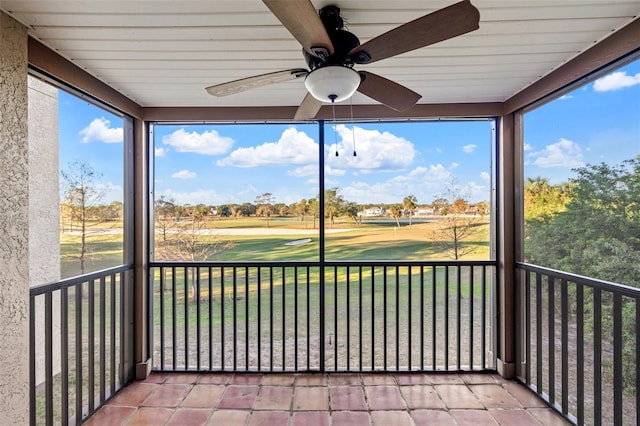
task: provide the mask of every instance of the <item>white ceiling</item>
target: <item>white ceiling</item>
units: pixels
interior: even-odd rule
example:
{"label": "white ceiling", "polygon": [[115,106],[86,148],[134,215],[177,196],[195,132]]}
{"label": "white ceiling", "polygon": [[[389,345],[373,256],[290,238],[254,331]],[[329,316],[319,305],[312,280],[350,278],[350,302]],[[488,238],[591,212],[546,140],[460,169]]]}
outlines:
{"label": "white ceiling", "polygon": [[[213,97],[204,92],[206,86],[253,75],[292,68],[307,68],[300,46],[260,0],[186,1],[133,0],[125,1],[76,0],[67,1],[0,0],[0,8],[28,27],[30,35],[144,107],[161,106],[297,106],[306,93],[303,82],[298,80],[277,84],[222,98]],[[502,102],[638,17],[640,13],[640,0],[471,0],[480,12],[480,30],[369,65],[358,65],[356,69],[374,72],[410,88],[423,96],[419,103]],[[456,2],[456,0],[313,0],[317,9],[330,4],[340,6],[348,28],[360,38],[361,43],[404,23]],[[376,103],[358,93],[352,101],[356,104]]]}

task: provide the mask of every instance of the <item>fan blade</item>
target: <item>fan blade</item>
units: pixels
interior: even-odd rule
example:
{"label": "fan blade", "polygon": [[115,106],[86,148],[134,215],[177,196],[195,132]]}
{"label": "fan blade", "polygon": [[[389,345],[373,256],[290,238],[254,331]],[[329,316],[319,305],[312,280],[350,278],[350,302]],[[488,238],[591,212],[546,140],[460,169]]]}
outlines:
{"label": "fan blade", "polygon": [[452,38],[479,29],[479,11],[467,0],[460,2],[439,10],[407,23],[380,35],[353,49],[349,55],[355,63],[369,63],[407,52]]}
{"label": "fan blade", "polygon": [[323,24],[315,8],[310,0],[263,0],[263,2],[297,40],[307,52],[324,60],[334,52],[333,45]]}
{"label": "fan blade", "polygon": [[310,119],[314,118],[322,106],[322,102],[318,100],[309,93],[307,94],[298,108],[293,119],[297,120],[301,120]]}
{"label": "fan blade", "polygon": [[226,96],[246,91],[253,88],[290,80],[306,76],[309,72],[305,69],[297,68],[299,69],[292,69],[263,74],[240,79],[207,87],[206,90],[210,95],[220,97]]}
{"label": "fan blade", "polygon": [[361,93],[397,111],[404,111],[415,105],[418,100],[423,96],[399,84],[378,75],[364,71],[358,72],[363,78],[361,83],[357,90]]}

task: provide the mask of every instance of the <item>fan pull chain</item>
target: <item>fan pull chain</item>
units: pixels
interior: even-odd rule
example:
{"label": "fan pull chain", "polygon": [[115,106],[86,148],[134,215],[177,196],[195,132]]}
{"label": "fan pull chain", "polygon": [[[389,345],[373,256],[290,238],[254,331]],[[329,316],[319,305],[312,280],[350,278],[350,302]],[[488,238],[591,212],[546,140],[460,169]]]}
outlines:
{"label": "fan pull chain", "polygon": [[331,98],[332,106],[333,117],[334,135],[334,142],[336,149],[335,156],[338,157],[339,155],[338,151],[337,136],[336,123],[335,106],[335,102],[334,104],[335,97]]}
{"label": "fan pull chain", "polygon": [[352,127],[352,131],[353,149],[353,156],[355,157],[357,156],[356,152],[355,141],[355,126],[353,118],[353,97],[351,97],[350,100],[350,111]]}

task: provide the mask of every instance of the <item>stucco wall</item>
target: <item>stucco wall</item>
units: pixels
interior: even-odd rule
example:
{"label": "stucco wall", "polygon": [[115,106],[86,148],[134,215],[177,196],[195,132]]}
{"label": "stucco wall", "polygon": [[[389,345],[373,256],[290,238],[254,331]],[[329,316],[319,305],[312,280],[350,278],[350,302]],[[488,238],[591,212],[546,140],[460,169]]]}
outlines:
{"label": "stucco wall", "polygon": [[[28,76],[28,108],[29,122],[28,126],[29,154],[29,276],[30,286],[40,285],[59,280],[60,276],[59,211],[58,128],[58,89],[36,77]],[[44,380],[44,297],[40,296],[36,300],[36,385],[40,385]],[[60,334],[60,295],[57,291],[53,296],[53,314],[52,330],[54,337]],[[60,338],[54,338],[52,351],[53,357],[53,375],[60,372]]]}
{"label": "stucco wall", "polygon": [[0,386],[0,411],[3,424],[20,425],[28,424],[29,412],[28,383],[28,355],[29,351],[28,332],[29,248],[29,210],[27,100],[27,31],[22,25],[0,12],[0,213],[0,298]]}

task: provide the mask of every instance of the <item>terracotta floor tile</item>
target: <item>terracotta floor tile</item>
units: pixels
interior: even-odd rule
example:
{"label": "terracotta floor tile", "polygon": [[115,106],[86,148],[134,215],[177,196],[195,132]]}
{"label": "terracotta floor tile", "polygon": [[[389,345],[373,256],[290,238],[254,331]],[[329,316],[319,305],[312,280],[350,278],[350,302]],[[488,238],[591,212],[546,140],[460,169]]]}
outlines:
{"label": "terracotta floor tile", "polygon": [[262,379],[261,385],[282,386],[289,386],[293,385],[295,378],[295,374],[265,374]]}
{"label": "terracotta floor tile", "polygon": [[392,375],[386,374],[366,373],[368,374],[361,374],[361,378],[364,385],[368,386],[369,385],[395,385],[396,383],[394,378]]}
{"label": "terracotta floor tile", "polygon": [[466,385],[434,385],[434,388],[437,392],[445,404],[447,408],[478,409],[483,409],[484,407],[480,401],[471,391]]}
{"label": "terracotta floor tile", "polygon": [[259,385],[263,379],[263,375],[261,374],[247,373],[249,374],[234,374],[229,383],[235,385]]}
{"label": "terracotta floor tile", "polygon": [[498,424],[490,414],[485,410],[450,410],[449,412],[455,420],[459,426],[495,426]]}
{"label": "terracotta floor tile", "polygon": [[132,407],[110,406],[107,405],[99,409],[84,425],[93,426],[119,426],[124,423],[126,419],[132,415],[137,409],[137,407]]}
{"label": "terracotta floor tile", "polygon": [[285,426],[288,424],[289,416],[289,411],[253,411],[250,416],[248,426]]}
{"label": "terracotta floor tile", "polygon": [[218,384],[223,385],[228,384],[234,374],[230,373],[206,373],[200,375],[198,379],[198,384]]}
{"label": "terracotta floor tile", "polygon": [[209,426],[245,426],[247,423],[249,417],[250,411],[234,410],[227,410],[223,409],[214,411],[209,420],[207,424]]}
{"label": "terracotta floor tile", "polygon": [[545,426],[561,426],[570,425],[570,423],[563,418],[553,410],[550,408],[531,408],[526,410]]}
{"label": "terracotta floor tile", "polygon": [[212,414],[213,410],[209,409],[181,408],[177,408],[167,424],[167,426],[201,426],[205,425]]}
{"label": "terracotta floor tile", "polygon": [[167,377],[164,383],[179,384],[195,384],[197,381],[200,375],[199,373],[170,373]]}
{"label": "terracotta floor tile", "polygon": [[371,411],[372,424],[375,426],[387,426],[391,425],[396,426],[413,426],[411,417],[407,411]]}
{"label": "terracotta floor tile", "polygon": [[365,389],[368,403],[371,410],[399,410],[406,409],[406,405],[397,386],[367,386]]}
{"label": "terracotta floor tile", "polygon": [[149,383],[163,383],[169,375],[171,373],[152,373],[142,382]]}
{"label": "terracotta floor tile", "polygon": [[190,390],[192,386],[184,384],[164,384],[158,387],[159,388],[149,395],[141,405],[145,406],[162,407],[175,407],[179,405]]}
{"label": "terracotta floor tile", "polygon": [[529,413],[525,409],[503,410],[497,409],[493,409],[488,411],[496,420],[498,424],[506,426],[516,425],[521,426],[540,426],[540,423]]}
{"label": "terracotta floor tile", "polygon": [[463,384],[464,382],[462,378],[458,374],[448,373],[432,373],[427,375],[428,380],[433,384]]}
{"label": "terracotta floor tile", "polygon": [[293,410],[300,411],[310,411],[329,410],[329,404],[328,387],[315,386],[317,387],[296,386],[294,394]]}
{"label": "terracotta floor tile", "polygon": [[428,385],[415,385],[411,386],[401,386],[400,391],[409,409],[445,409],[445,405],[433,387]]}
{"label": "terracotta floor tile", "polygon": [[300,412],[294,412],[291,418],[291,426],[330,426],[330,416],[328,411],[302,411]]}
{"label": "terracotta floor tile", "polygon": [[152,407],[144,407],[137,410],[129,420],[123,423],[128,426],[139,426],[164,425],[169,419],[174,411],[173,409]]}
{"label": "terracotta floor tile", "polygon": [[501,385],[495,384],[481,384],[479,385],[470,385],[468,386],[483,404],[487,408],[502,408],[506,409],[513,408],[522,408],[521,404],[506,391]]}
{"label": "terracotta floor tile", "polygon": [[362,384],[362,381],[359,374],[332,374],[328,376],[328,382],[329,386],[358,386]]}
{"label": "terracotta floor tile", "polygon": [[528,408],[545,408],[547,407],[546,403],[537,396],[534,392],[527,388],[523,385],[513,382],[505,383],[502,385],[505,390],[517,400],[518,400],[521,405]]}
{"label": "terracotta floor tile", "polygon": [[327,376],[324,374],[304,374],[296,376],[295,386],[327,386]]}
{"label": "terracotta floor tile", "polygon": [[246,409],[252,409],[259,390],[259,386],[235,385],[228,385],[217,408]]}
{"label": "terracotta floor tile", "polygon": [[484,373],[465,373],[460,375],[464,383],[471,384],[495,384],[497,383],[492,374]]}
{"label": "terracotta floor tile", "polygon": [[454,425],[455,423],[454,419],[447,411],[441,410],[414,410],[409,413],[413,419],[416,426],[448,425]]}
{"label": "terracotta floor tile", "polygon": [[371,426],[371,419],[369,413],[365,412],[337,411],[333,411],[331,414],[331,426]]}
{"label": "terracotta floor tile", "polygon": [[225,386],[221,385],[214,385],[196,384],[184,399],[180,405],[181,407],[200,408],[217,408],[220,401],[225,390]]}
{"label": "terracotta floor tile", "polygon": [[160,384],[141,382],[135,382],[125,387],[106,403],[109,405],[138,407],[147,397],[161,386]]}
{"label": "terracotta floor tile", "polygon": [[396,381],[400,385],[427,385],[431,383],[426,375],[418,373],[397,373],[393,375]]}
{"label": "terracotta floor tile", "polygon": [[254,406],[254,410],[290,410],[293,397],[293,387],[277,386],[261,386],[261,387]]}
{"label": "terracotta floor tile", "polygon": [[330,402],[331,410],[339,410],[360,411],[368,409],[365,399],[364,391],[361,386],[334,386],[329,388],[330,390]]}

